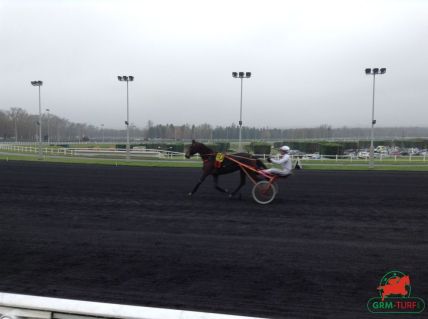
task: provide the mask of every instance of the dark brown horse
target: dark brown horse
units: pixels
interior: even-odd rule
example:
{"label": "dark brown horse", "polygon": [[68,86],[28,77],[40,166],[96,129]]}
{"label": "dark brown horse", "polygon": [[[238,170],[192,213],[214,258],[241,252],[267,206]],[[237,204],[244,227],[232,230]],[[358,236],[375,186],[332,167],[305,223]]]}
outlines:
{"label": "dark brown horse", "polygon": [[[221,163],[216,162],[216,157],[218,153],[209,148],[205,145],[194,140],[193,139],[192,143],[185,154],[186,158],[189,158],[195,154],[199,154],[203,162],[203,173],[199,180],[193,189],[188,195],[191,196],[196,192],[199,187],[209,175],[213,175],[214,186],[218,191],[229,194],[229,197],[233,197],[245,184],[246,178],[246,174],[243,167],[240,166],[235,162],[227,158],[230,157],[240,162],[250,166],[256,169],[265,169],[266,167],[261,160],[254,158],[251,154],[243,153],[228,154]],[[218,176],[231,173],[240,170],[240,183],[235,190],[230,193],[225,189],[221,188],[218,184]],[[256,179],[258,179],[257,173],[251,171],[247,169],[246,172]]]}

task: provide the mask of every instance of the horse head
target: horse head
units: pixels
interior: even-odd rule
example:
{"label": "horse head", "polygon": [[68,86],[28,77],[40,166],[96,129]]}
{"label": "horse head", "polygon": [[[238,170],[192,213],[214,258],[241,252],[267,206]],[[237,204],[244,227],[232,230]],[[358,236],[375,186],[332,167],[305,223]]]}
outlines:
{"label": "horse head", "polygon": [[185,154],[185,157],[188,159],[192,156],[198,153],[202,156],[206,155],[207,154],[211,154],[214,152],[213,151],[203,144],[198,142],[194,140],[192,140],[192,143],[188,148]]}
{"label": "horse head", "polygon": [[197,149],[197,142],[194,140],[192,140],[192,144],[188,147],[186,153],[185,152],[185,157],[188,159],[192,156],[198,152]]}
{"label": "horse head", "polygon": [[401,280],[402,281],[404,286],[406,286],[410,285],[410,280],[409,275],[406,275],[402,277]]}

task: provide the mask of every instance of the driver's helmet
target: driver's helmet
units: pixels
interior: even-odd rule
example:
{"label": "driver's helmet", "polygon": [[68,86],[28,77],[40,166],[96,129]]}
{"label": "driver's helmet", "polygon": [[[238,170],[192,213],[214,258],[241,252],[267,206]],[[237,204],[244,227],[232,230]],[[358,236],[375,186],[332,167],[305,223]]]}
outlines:
{"label": "driver's helmet", "polygon": [[290,150],[290,148],[288,146],[284,145],[285,146],[281,146],[280,149],[280,150],[286,152],[287,154]]}

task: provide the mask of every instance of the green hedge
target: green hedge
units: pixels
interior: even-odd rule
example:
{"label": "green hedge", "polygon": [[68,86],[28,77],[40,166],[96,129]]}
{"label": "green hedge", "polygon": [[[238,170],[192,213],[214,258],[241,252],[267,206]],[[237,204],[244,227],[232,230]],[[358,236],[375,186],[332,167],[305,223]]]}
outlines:
{"label": "green hedge", "polygon": [[251,152],[255,154],[270,154],[271,152],[271,144],[259,142],[251,142],[250,144],[245,147],[248,152]]}
{"label": "green hedge", "polygon": [[343,153],[343,144],[337,143],[326,142],[324,143],[320,143],[319,146],[319,153],[322,155],[342,155]]}
{"label": "green hedge", "polygon": [[347,141],[343,142],[336,142],[339,143],[342,145],[342,149],[344,150],[353,149],[359,149],[360,147],[359,142],[357,141]]}
{"label": "green hedge", "polygon": [[218,145],[221,152],[227,152],[230,148],[230,143],[228,142],[217,142],[216,144]]}
{"label": "green hedge", "polygon": [[[139,144],[130,144],[131,149],[135,147],[145,147],[148,149],[156,149],[175,152],[184,152],[184,144],[182,143],[177,143],[173,144],[167,143],[143,143]],[[126,149],[126,144],[116,144],[116,148],[119,149]]]}
{"label": "green hedge", "polygon": [[219,142],[215,143],[206,143],[204,144],[215,152],[226,152],[228,151],[230,147],[230,143],[228,142]]}
{"label": "green hedge", "polygon": [[173,144],[165,143],[145,143],[140,145],[140,146],[144,146],[149,149],[158,149],[167,151],[178,152],[184,152],[184,144],[182,143],[171,143]]}
{"label": "green hedge", "polygon": [[305,141],[297,142],[299,141],[284,141],[282,142],[278,142],[274,143],[274,148],[278,148],[284,145],[290,146],[289,147],[293,150],[298,150],[307,153],[312,153],[319,152],[319,142]]}

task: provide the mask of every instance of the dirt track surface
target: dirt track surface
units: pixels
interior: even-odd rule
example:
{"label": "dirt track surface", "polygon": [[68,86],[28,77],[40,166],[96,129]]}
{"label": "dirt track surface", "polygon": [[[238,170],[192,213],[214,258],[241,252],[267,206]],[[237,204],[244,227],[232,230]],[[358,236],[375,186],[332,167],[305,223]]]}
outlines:
{"label": "dirt track surface", "polygon": [[[380,318],[367,312],[366,305],[369,298],[378,296],[377,287],[382,276],[390,270],[400,270],[410,275],[413,295],[428,300],[428,208],[428,173],[372,172],[329,172],[301,171],[282,183],[279,197],[269,206],[259,206],[251,200],[249,184],[244,188],[242,200],[230,200],[212,188],[211,179],[207,180],[192,200],[185,196],[199,178],[199,169],[140,168],[51,164],[23,162],[0,162],[0,291],[17,293],[138,305],[278,318]],[[220,178],[221,185],[231,188],[238,183],[238,174]]]}

